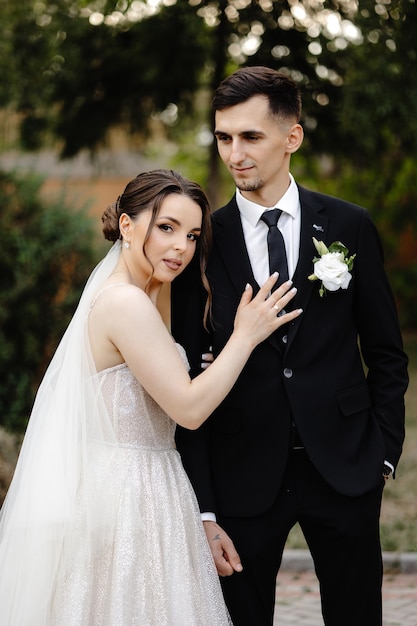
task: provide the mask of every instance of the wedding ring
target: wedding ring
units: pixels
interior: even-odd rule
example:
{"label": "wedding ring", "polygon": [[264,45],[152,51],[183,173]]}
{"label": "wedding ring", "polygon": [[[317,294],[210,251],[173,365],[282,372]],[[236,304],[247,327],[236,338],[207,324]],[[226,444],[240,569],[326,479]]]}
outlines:
{"label": "wedding ring", "polygon": [[279,307],[277,303],[273,305],[273,308],[278,311],[279,311]]}

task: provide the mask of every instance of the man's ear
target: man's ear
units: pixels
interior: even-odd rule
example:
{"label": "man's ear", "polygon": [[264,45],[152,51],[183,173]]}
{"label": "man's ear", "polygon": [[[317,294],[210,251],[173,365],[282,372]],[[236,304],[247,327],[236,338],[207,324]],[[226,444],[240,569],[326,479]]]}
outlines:
{"label": "man's ear", "polygon": [[297,123],[292,126],[289,130],[287,136],[287,150],[289,153],[293,153],[297,151],[301,145],[304,137],[303,129],[301,125]]}

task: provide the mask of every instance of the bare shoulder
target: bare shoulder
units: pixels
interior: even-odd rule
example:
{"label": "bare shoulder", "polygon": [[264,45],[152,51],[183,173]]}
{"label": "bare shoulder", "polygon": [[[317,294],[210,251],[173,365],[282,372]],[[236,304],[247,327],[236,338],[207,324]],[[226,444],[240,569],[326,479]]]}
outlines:
{"label": "bare shoulder", "polygon": [[127,283],[104,285],[97,293],[93,301],[89,319],[89,337],[94,360],[98,371],[129,360],[130,351],[133,350],[139,353],[139,346],[142,354],[145,350],[149,337],[160,331],[162,322],[159,313],[146,293],[136,286]]}
{"label": "bare shoulder", "polygon": [[103,332],[110,337],[117,337],[127,332],[138,332],[159,328],[162,320],[159,312],[150,298],[141,288],[124,282],[123,284],[104,284],[93,299],[89,322],[90,330],[96,328],[96,333]]}
{"label": "bare shoulder", "polygon": [[90,317],[97,316],[115,314],[119,314],[126,310],[129,311],[132,307],[136,309],[139,307],[147,311],[151,311],[155,309],[148,295],[141,289],[134,285],[127,283],[105,283],[97,292],[93,298],[91,305]]}

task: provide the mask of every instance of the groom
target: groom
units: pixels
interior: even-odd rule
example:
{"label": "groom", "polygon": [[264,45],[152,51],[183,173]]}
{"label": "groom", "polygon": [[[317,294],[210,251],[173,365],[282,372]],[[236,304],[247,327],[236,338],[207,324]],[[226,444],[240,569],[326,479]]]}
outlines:
{"label": "groom", "polygon": [[[290,172],[290,157],[302,145],[301,102],[297,86],[286,75],[265,67],[241,68],[221,83],[214,96],[215,130],[219,153],[238,189],[228,204],[213,213],[214,244],[207,271],[212,294],[212,323],[207,334],[199,327],[206,293],[198,289],[191,267],[173,285],[173,331],[176,339],[185,346],[195,372],[207,347],[211,346],[215,358],[231,335],[236,308],[247,281],[257,289],[275,268],[292,279],[298,291],[292,305],[305,311],[298,319],[256,348],[232,391],[208,422],[197,431],[178,430],[178,447],[200,503],[203,520],[234,626],[272,626],[276,579],[288,533],[298,521],[311,551],[320,585],[323,617],[327,626],[380,626],[382,569],[379,527],[381,497],[385,481],[395,473],[404,437],[404,394],[408,385],[407,369],[393,296],[385,274],[380,239],[366,210],[343,200],[307,190],[296,183]],[[277,207],[281,210],[270,227],[266,213]],[[328,248],[335,242],[338,256],[325,257]],[[281,260],[272,259],[275,251],[281,250]],[[312,265],[321,252],[321,264]]]}

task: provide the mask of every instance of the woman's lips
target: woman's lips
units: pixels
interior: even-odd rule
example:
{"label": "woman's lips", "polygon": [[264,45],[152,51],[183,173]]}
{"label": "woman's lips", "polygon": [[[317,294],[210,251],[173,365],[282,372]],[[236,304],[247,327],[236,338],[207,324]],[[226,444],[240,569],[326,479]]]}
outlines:
{"label": "woman's lips", "polygon": [[164,259],[164,262],[168,268],[175,271],[179,269],[181,267],[182,263],[182,261],[178,259]]}

